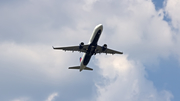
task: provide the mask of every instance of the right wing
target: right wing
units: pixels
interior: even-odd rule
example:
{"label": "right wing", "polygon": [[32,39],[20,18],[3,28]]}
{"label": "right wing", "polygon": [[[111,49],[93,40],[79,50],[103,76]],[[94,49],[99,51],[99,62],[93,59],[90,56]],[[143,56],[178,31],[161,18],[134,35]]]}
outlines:
{"label": "right wing", "polygon": [[67,51],[77,51],[86,53],[87,49],[88,49],[89,45],[83,45],[82,49],[79,48],[79,46],[75,46],[65,47],[53,47],[53,49],[57,49]]}
{"label": "right wing", "polygon": [[97,46],[96,50],[97,48],[96,53],[100,53],[113,54],[123,54],[123,52],[121,52],[107,48],[106,50],[103,50],[101,46],[97,45]]}

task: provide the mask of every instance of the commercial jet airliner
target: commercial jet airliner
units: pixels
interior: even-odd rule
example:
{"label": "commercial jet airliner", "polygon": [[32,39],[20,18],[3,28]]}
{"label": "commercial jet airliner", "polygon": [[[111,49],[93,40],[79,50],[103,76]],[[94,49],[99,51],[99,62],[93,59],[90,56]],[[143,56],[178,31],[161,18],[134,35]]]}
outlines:
{"label": "commercial jet airliner", "polygon": [[90,60],[92,55],[96,55],[98,53],[114,54],[123,54],[123,52],[116,51],[111,49],[107,48],[107,44],[105,44],[102,46],[97,45],[97,43],[101,34],[103,30],[103,26],[104,25],[100,24],[95,27],[91,37],[88,44],[86,45],[85,46],[83,42],[82,41],[79,45],[79,46],[62,47],[53,47],[53,49],[58,49],[66,51],[75,51],[84,52],[84,54],[82,58],[80,58],[80,66],[69,67],[69,69],[79,69],[81,73],[82,70],[93,70],[92,68],[86,67],[88,64]]}

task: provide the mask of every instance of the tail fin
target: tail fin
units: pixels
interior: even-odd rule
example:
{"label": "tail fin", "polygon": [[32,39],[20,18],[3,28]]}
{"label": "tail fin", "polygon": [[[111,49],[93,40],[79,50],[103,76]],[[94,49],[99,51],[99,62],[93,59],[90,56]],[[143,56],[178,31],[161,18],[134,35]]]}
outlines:
{"label": "tail fin", "polygon": [[[69,69],[80,69],[80,66],[75,66],[73,67],[69,67]],[[82,70],[94,70],[92,68],[86,67]]]}

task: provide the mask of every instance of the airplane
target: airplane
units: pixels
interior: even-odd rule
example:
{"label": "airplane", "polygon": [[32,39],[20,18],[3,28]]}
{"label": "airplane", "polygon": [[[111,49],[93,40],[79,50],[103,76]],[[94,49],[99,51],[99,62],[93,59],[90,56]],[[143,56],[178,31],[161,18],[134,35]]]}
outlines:
{"label": "airplane", "polygon": [[81,42],[79,45],[79,46],[62,47],[53,47],[53,49],[68,51],[73,51],[71,52],[77,51],[82,52],[84,53],[82,58],[80,58],[80,66],[69,67],[69,69],[79,69],[81,73],[82,70],[93,70],[92,68],[86,67],[88,64],[92,56],[92,55],[96,55],[97,53],[101,54],[99,53],[113,54],[111,55],[116,54],[123,54],[123,52],[116,51],[111,49],[107,48],[107,44],[105,44],[102,46],[97,45],[98,41],[103,30],[103,26],[104,25],[100,24],[98,25],[94,28],[94,29],[91,37],[88,44],[86,45],[84,45],[84,42]]}

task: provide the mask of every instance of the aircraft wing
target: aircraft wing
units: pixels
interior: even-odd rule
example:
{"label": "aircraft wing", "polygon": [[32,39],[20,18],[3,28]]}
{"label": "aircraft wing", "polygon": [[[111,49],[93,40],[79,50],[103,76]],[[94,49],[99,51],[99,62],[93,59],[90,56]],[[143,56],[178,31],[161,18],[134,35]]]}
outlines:
{"label": "aircraft wing", "polygon": [[100,53],[113,54],[123,54],[123,52],[116,51],[108,48],[105,50],[102,49],[102,46],[97,45],[96,49],[96,53]]}
{"label": "aircraft wing", "polygon": [[79,46],[75,46],[65,47],[53,47],[53,49],[61,50],[68,51],[73,51],[71,52],[77,51],[86,53],[87,50],[89,45],[84,45],[80,50]]}

